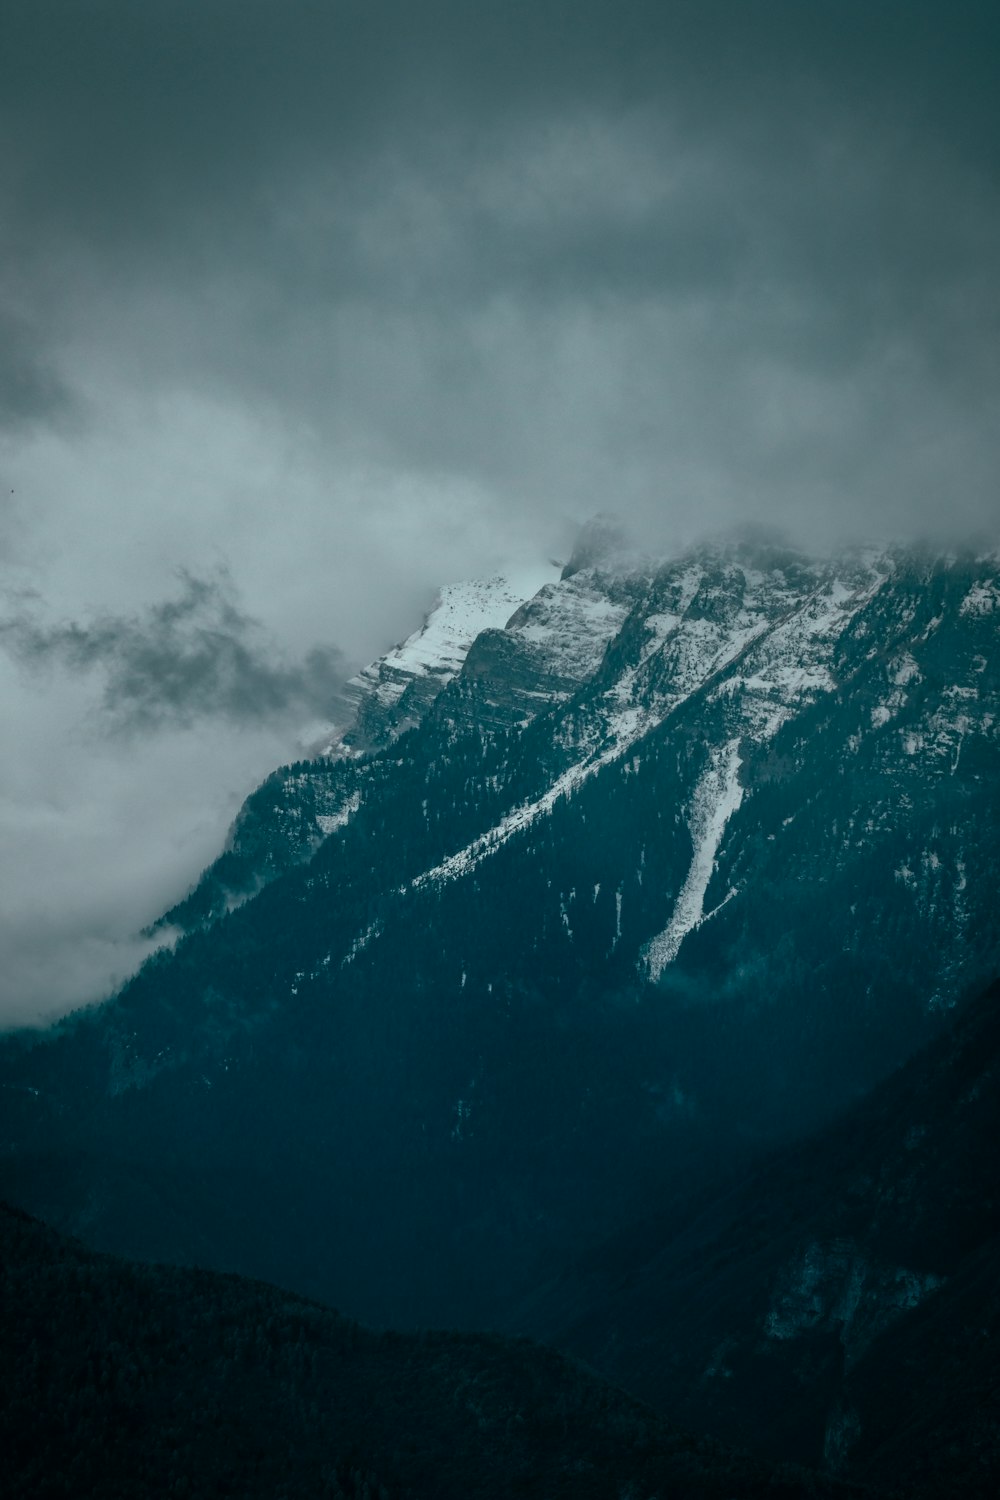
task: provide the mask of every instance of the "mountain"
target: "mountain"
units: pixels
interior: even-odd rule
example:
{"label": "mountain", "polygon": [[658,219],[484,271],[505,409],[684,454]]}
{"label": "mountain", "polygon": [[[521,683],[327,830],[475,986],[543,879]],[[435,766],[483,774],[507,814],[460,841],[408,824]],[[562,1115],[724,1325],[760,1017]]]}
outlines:
{"label": "mountain", "polygon": [[328,754],[277,773],[249,800],[225,856],[170,918],[187,936],[150,960],[113,1000],[46,1033],[13,1035],[0,1046],[0,1189],[14,1202],[108,1251],[204,1264],[266,1278],[382,1325],[507,1326],[532,1289],[653,1204],[680,1214],[691,1193],[734,1180],[776,1145],[805,1136],[861,1097],[943,1029],[964,994],[997,973],[1000,571],[994,555],[937,557],[910,548],[812,559],[761,538],[735,537],[662,561],[629,557],[604,529],[506,619],[477,633],[430,629],[359,678],[357,720]]}
{"label": "mountain", "polygon": [[178,1496],[350,1500],[482,1500],[512,1496],[615,1500],[623,1495],[713,1497],[845,1497],[857,1492],[834,1482],[728,1451],[722,1445],[676,1433],[646,1408],[562,1357],[534,1344],[479,1335],[373,1333],[327,1309],[260,1283],[160,1266],[141,1267],[94,1253],[0,1204],[0,1352],[5,1370],[18,1373],[0,1391],[0,1426],[7,1500]]}

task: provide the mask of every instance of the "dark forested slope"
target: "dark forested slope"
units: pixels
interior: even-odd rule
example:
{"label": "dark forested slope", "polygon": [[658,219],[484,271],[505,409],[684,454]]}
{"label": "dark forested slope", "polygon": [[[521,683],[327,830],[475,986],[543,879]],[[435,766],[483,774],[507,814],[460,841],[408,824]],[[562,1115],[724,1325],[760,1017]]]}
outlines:
{"label": "dark forested slope", "polygon": [[645,1500],[831,1497],[850,1491],[808,1474],[732,1454],[719,1444],[678,1435],[647,1409],[564,1358],[530,1343],[471,1335],[380,1335],[267,1285],[196,1271],[137,1265],[92,1253],[19,1213],[0,1205],[0,1449],[5,1500],[136,1500],[136,1496],[300,1500],[506,1500],[513,1496],[607,1500],[638,1494]]}
{"label": "dark forested slope", "polygon": [[723,1196],[707,1195],[683,1214],[675,1205],[627,1228],[540,1293],[525,1318],[682,1422],[879,1483],[900,1479],[929,1493],[990,1494],[1000,1480],[1000,985],[994,985],[960,1012],[954,1027],[826,1131],[769,1159]]}

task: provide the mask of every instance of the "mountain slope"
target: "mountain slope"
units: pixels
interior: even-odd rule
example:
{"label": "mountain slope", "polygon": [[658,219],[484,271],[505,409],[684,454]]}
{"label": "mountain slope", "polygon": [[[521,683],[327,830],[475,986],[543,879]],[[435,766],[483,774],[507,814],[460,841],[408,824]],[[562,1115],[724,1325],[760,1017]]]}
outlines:
{"label": "mountain slope", "polygon": [[650,1411],[564,1358],[534,1345],[478,1335],[378,1335],[267,1285],[163,1267],[141,1267],[97,1255],[0,1205],[0,1359],[18,1378],[4,1383],[0,1404],[5,1496],[45,1500],[57,1496],[155,1496],[328,1497],[333,1500],[470,1500],[521,1495],[618,1500],[619,1496],[793,1497],[850,1495],[848,1487],[728,1452],[723,1446],[674,1433]]}
{"label": "mountain slope", "polygon": [[1000,1177],[995,1156],[1000,1130],[1000,985],[994,985],[967,1007],[951,1029],[822,1135],[771,1157],[720,1196],[704,1195],[684,1212],[658,1212],[626,1228],[541,1293],[521,1316],[685,1424],[881,1483],[899,1482],[931,1494],[992,1494],[1000,1475],[1000,1295]]}
{"label": "mountain slope", "polygon": [[331,828],[307,861],[295,853],[237,910],[208,899],[202,929],[151,961],[113,1002],[42,1037],[11,1038],[0,1051],[0,1182],[10,1198],[111,1250],[200,1261],[271,1278],[385,1324],[494,1323],[572,1247],[597,1243],[653,1192],[670,1201],[822,1122],[885,1076],[940,1028],[965,987],[998,969],[1000,714],[996,559],[859,554],[819,562],[761,543],[738,541],[695,550],[659,566],[581,562],[472,644],[456,676],[422,708],[418,724],[374,754],[309,763],[283,775],[290,803]]}

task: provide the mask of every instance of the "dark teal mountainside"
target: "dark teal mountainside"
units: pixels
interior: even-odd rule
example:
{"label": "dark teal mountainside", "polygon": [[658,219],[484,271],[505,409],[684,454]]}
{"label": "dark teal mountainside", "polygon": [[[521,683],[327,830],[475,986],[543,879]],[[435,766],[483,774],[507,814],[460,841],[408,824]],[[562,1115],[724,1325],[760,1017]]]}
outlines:
{"label": "dark teal mountainside", "polygon": [[0,1436],[4,1457],[3,1494],[10,1500],[159,1497],[237,1497],[241,1500],[527,1500],[619,1500],[622,1494],[714,1500],[808,1500],[861,1500],[861,1491],[788,1466],[765,1462],[674,1430],[647,1408],[565,1358],[528,1341],[469,1334],[378,1334],[274,1287],[199,1271],[136,1265],[96,1254],[0,1204],[0,1358],[7,1375],[0,1396]]}
{"label": "dark teal mountainside", "polygon": [[[946,1030],[967,999],[1000,972],[1000,566],[995,556],[937,557],[907,549],[817,561],[762,541],[731,540],[660,563],[591,546],[497,627],[462,636],[462,594],[453,590],[422,631],[356,680],[357,721],[324,756],[277,772],[247,801],[227,850],[167,919],[184,932],[106,1004],[44,1032],[8,1036],[0,1049],[0,1193],[99,1249],[262,1276],[378,1325],[490,1327],[552,1333],[670,1408],[679,1388],[632,1358],[646,1303],[624,1299],[619,1343],[617,1291],[598,1275],[590,1308],[573,1292],[561,1314],[544,1290],[654,1212],[659,1255],[697,1196],[731,1192],[777,1150],[828,1124]],[[760,1271],[789,1281],[766,1307],[850,1291],[869,1253],[836,1226]],[[830,1401],[809,1408],[810,1435],[759,1434],[835,1464],[857,1444],[863,1404],[830,1376]],[[691,1382],[710,1333],[724,1371],[731,1339],[752,1385],[744,1324],[718,1329],[706,1310],[677,1366]],[[945,1272],[899,1254],[871,1276],[912,1275],[915,1310]],[[690,1389],[692,1421],[738,1427],[741,1413]],[[800,1336],[766,1340],[776,1369]],[[839,1436],[826,1437],[835,1400],[844,1410]],[[767,1216],[753,1233],[786,1243]],[[735,1372],[705,1389],[742,1389]]]}

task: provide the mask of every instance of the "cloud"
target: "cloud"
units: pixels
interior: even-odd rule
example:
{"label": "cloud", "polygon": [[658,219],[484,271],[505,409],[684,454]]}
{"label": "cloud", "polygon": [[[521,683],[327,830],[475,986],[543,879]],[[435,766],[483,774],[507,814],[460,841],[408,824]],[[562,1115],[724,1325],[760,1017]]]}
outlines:
{"label": "cloud", "polygon": [[[44,1025],[81,1006],[104,999],[123,983],[153,951],[171,942],[172,935],[159,935],[155,938],[129,937],[67,923],[66,913],[52,914],[36,913],[33,920],[0,912],[0,942],[4,955],[4,970],[0,980],[0,1027]],[[98,915],[97,928],[103,924]]]}
{"label": "cloud", "polygon": [[115,382],[155,398],[179,390],[242,406],[325,445],[332,475],[358,468],[477,484],[497,526],[509,510],[586,513],[612,501],[649,526],[749,514],[811,528],[923,529],[947,492],[952,526],[981,526],[992,508],[1000,389],[998,109],[993,70],[1000,25],[994,6],[914,0],[804,7],[793,0],[600,3],[560,4],[328,3],[211,0],[142,7],[118,0],[77,8],[42,0],[16,10],[0,70],[0,123],[13,167],[3,207],[15,299],[67,390],[113,403]]}
{"label": "cloud", "polygon": [[0,307],[0,430],[24,427],[37,422],[53,423],[70,415],[73,408],[72,396],[60,377],[51,367],[45,352],[31,328]]}
{"label": "cloud", "polygon": [[332,647],[314,647],[300,662],[286,663],[261,636],[259,624],[239,609],[226,576],[204,579],[182,571],[177,595],[130,616],[99,615],[90,622],[44,625],[27,612],[0,621],[0,643],[31,673],[54,666],[72,674],[100,673],[104,681],[101,705],[105,725],[116,734],[147,733],[167,727],[187,728],[199,720],[223,719],[237,725],[279,723],[311,715],[329,720],[340,706],[344,671],[340,653]]}
{"label": "cloud", "polygon": [[0,650],[0,844],[4,852],[0,873],[0,1027],[47,1021],[75,1007],[107,997],[156,945],[140,935],[190,888],[202,868],[218,854],[242,800],[272,767],[304,755],[299,723],[244,722],[217,716],[124,728],[102,707],[103,664],[87,670],[66,671],[60,658],[50,658],[48,671],[26,671]]}

